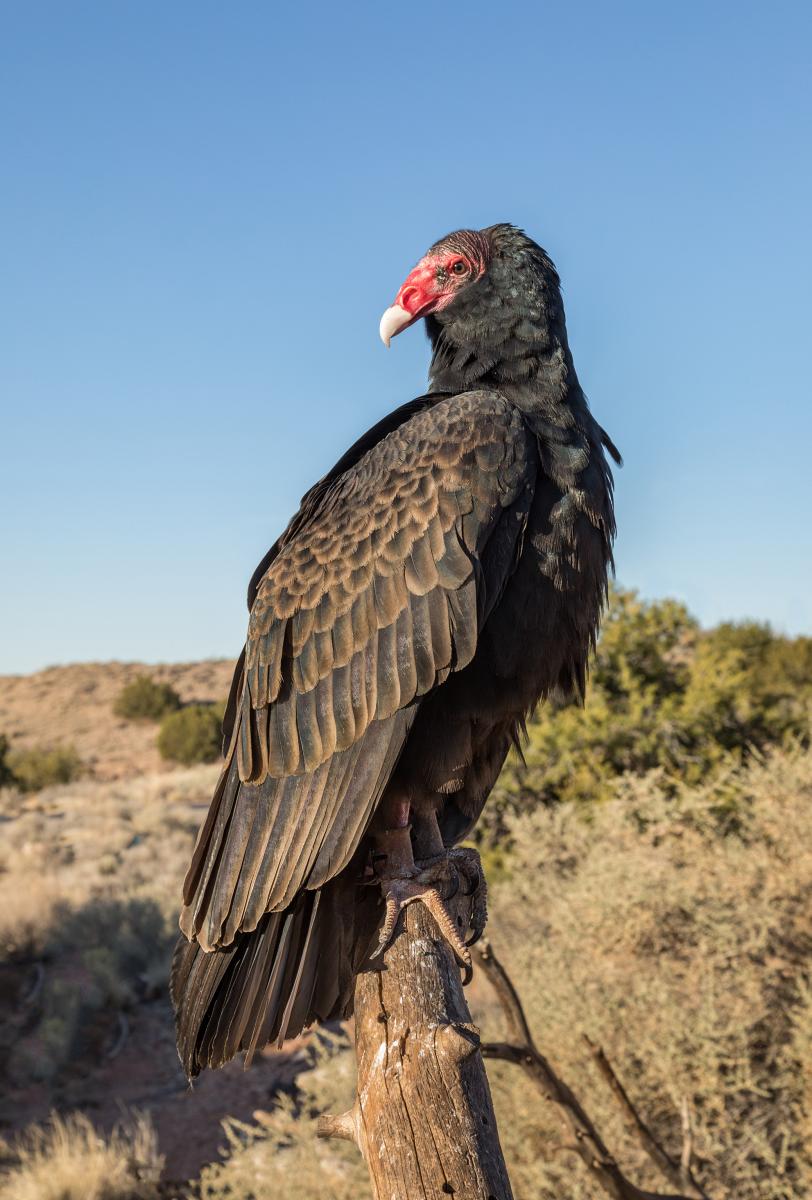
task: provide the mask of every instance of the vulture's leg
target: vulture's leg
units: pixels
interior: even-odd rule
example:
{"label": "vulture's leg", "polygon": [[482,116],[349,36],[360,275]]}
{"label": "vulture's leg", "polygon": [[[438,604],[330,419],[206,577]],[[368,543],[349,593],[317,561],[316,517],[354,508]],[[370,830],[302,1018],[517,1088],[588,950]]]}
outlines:
{"label": "vulture's leg", "polygon": [[440,830],[435,808],[431,807],[428,811],[413,810],[413,846],[415,857],[421,861],[429,861],[446,857],[447,853]]}
{"label": "vulture's leg", "polygon": [[[386,913],[375,955],[383,951],[391,939],[401,911],[416,900],[422,902],[434,918],[442,935],[470,971],[472,956],[446,906],[446,902],[459,888],[458,875],[443,845],[434,813],[431,822],[417,816],[413,848],[411,827],[408,823],[409,803],[402,801],[386,805],[381,815],[391,827],[373,831],[375,869],[380,881],[386,905]],[[415,850],[420,858],[415,862]]]}

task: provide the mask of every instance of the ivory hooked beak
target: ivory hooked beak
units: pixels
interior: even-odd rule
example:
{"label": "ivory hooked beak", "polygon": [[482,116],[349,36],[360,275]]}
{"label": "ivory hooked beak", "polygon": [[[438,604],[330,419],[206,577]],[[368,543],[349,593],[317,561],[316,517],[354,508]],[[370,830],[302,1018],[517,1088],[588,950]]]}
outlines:
{"label": "ivory hooked beak", "polygon": [[386,309],[381,319],[379,329],[380,336],[385,345],[389,347],[391,339],[417,319],[397,303]]}

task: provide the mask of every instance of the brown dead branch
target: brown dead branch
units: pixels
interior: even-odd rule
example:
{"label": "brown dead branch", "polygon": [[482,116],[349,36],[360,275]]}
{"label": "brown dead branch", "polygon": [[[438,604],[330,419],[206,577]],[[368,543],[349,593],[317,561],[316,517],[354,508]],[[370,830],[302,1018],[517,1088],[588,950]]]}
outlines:
{"label": "brown dead branch", "polygon": [[708,1200],[707,1194],[697,1184],[690,1171],[691,1142],[686,1132],[686,1107],[683,1112],[683,1158],[685,1170],[667,1155],[637,1113],[603,1052],[592,1046],[597,1061],[628,1121],[633,1121],[635,1130],[645,1150],[669,1180],[683,1190],[675,1194],[653,1193],[639,1188],[626,1178],[589,1117],[574,1094],[535,1045],[522,1005],[515,988],[487,940],[483,940],[474,950],[474,957],[496,992],[506,1018],[509,1042],[483,1044],[483,1057],[500,1059],[520,1065],[546,1098],[557,1106],[564,1127],[574,1140],[572,1147],[610,1196],[620,1200]]}
{"label": "brown dead branch", "polygon": [[599,1070],[607,1082],[630,1128],[635,1134],[642,1148],[672,1184],[682,1189],[688,1200],[709,1200],[707,1194],[696,1181],[691,1170],[692,1152],[692,1130],[687,1098],[683,1097],[681,1108],[681,1118],[683,1138],[680,1162],[672,1158],[660,1144],[640,1116],[602,1048],[584,1036],[585,1041]]}
{"label": "brown dead branch", "polygon": [[105,1056],[108,1060],[113,1060],[118,1057],[127,1042],[129,1035],[129,1022],[125,1013],[121,1010],[117,1016],[117,1027],[116,1038],[112,1046],[107,1052]]}

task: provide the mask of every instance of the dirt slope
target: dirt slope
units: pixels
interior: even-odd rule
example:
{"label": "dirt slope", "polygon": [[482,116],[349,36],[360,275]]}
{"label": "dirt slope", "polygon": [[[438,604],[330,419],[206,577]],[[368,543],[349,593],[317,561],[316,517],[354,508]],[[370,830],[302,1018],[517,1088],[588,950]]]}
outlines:
{"label": "dirt slope", "polygon": [[142,672],[160,681],[172,684],[184,702],[226,700],[234,663],[230,660],[213,660],[186,664],[88,663],[48,668],[30,675],[0,676],[0,733],[9,737],[13,749],[36,745],[73,744],[93,778],[108,780],[171,769],[160,757],[156,748],[156,724],[125,721],[113,715],[113,701],[124,686]]}

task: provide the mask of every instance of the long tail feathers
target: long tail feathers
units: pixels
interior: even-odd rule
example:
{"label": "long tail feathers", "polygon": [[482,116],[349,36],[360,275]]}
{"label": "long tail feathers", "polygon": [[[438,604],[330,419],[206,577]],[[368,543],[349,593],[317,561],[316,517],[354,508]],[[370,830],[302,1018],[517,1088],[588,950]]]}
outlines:
{"label": "long tail feathers", "polygon": [[366,955],[381,913],[378,889],[357,889],[355,872],[350,868],[321,889],[301,892],[287,910],[267,914],[253,932],[239,935],[231,945],[209,952],[182,936],[178,940],[172,963],[170,990],[175,1009],[179,1056],[190,1079],[204,1067],[219,1067],[243,1050],[248,1065],[256,1051],[268,1043],[295,1036],[313,1022],[344,1018],[351,1013],[354,977]]}

